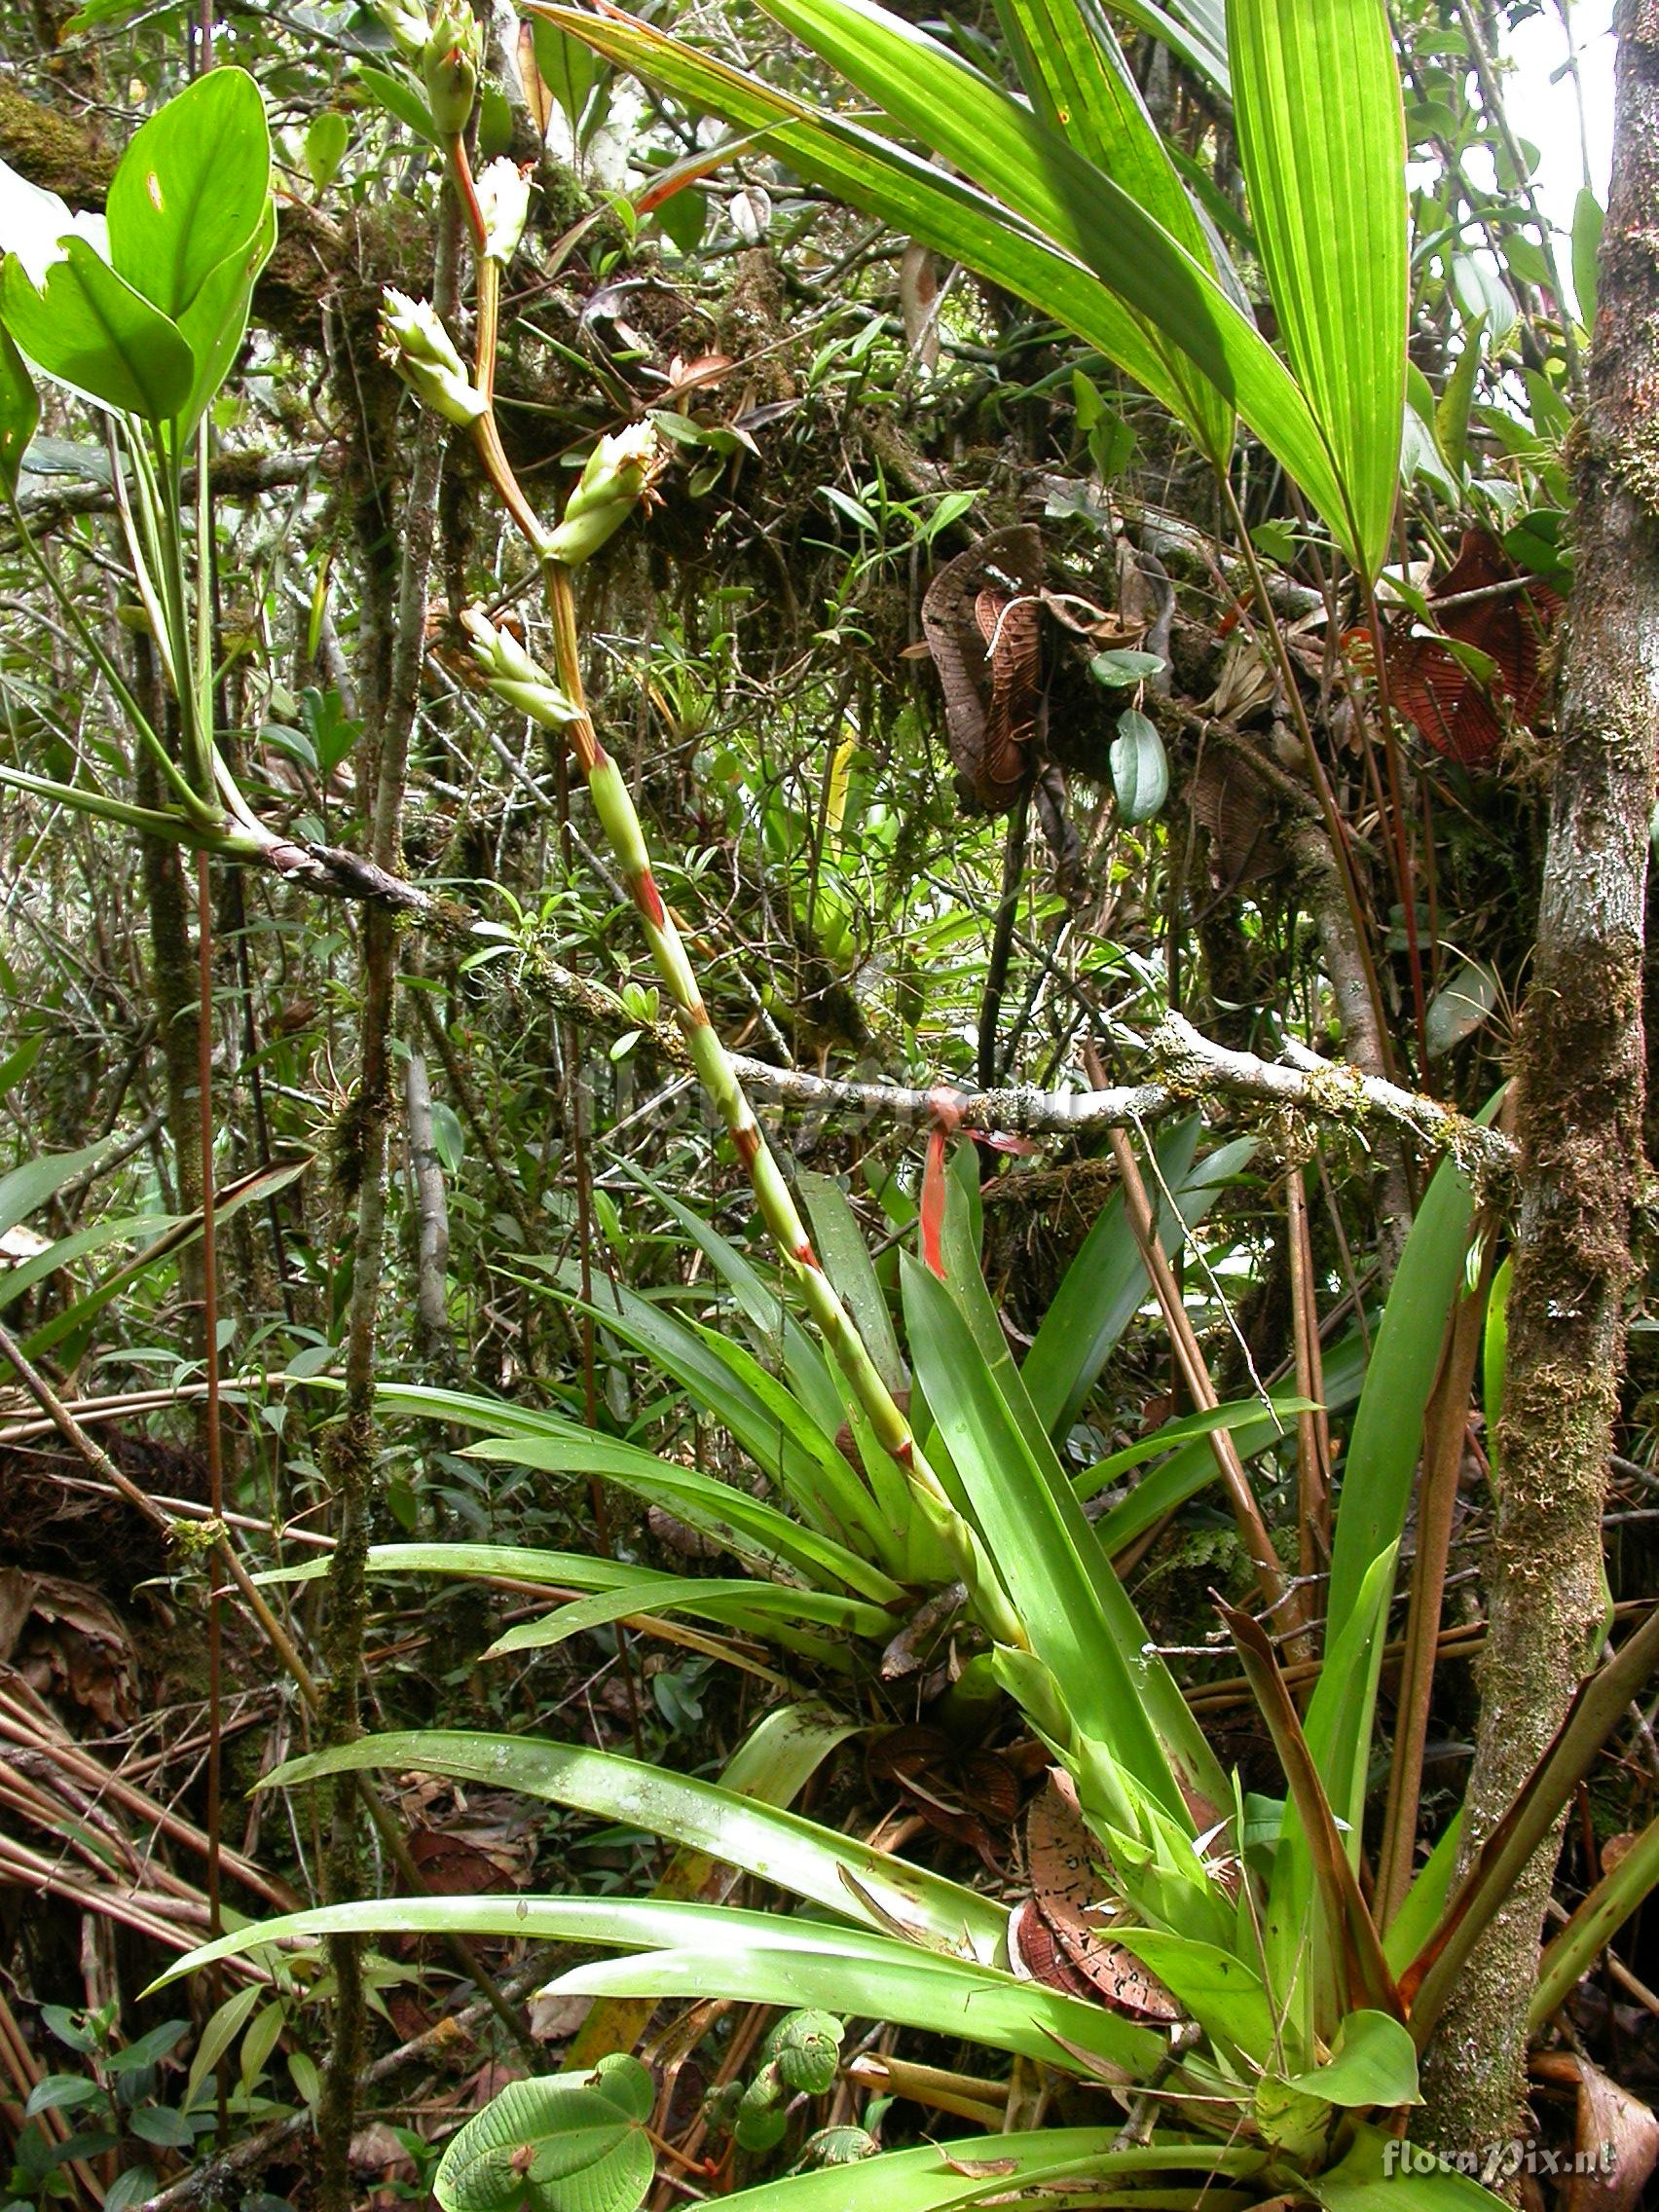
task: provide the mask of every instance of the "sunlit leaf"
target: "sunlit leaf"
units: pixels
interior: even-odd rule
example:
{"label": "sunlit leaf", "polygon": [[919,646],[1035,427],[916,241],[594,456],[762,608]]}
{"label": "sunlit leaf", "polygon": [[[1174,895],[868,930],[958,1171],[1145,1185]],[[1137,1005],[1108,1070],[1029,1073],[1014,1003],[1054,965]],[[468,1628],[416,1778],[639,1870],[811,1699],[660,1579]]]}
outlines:
{"label": "sunlit leaf", "polygon": [[1404,405],[1408,280],[1405,129],[1399,82],[1385,0],[1228,0],[1227,23],[1237,134],[1256,239],[1291,365],[1328,442],[1346,508],[1345,548],[1366,573],[1374,576],[1386,556],[1393,523]]}

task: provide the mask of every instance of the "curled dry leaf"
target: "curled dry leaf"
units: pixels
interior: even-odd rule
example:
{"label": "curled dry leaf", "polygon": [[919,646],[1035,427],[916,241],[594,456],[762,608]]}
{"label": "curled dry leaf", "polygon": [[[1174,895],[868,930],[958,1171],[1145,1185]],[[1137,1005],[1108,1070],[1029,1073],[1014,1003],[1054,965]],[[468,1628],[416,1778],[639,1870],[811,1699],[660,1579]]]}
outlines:
{"label": "curled dry leaf", "polygon": [[1576,2087],[1573,2146],[1574,2160],[1582,2170],[1565,2174],[1559,2193],[1560,2212],[1633,2212],[1659,2163],[1659,2119],[1647,2103],[1621,2087],[1581,2054],[1554,2050],[1533,2060],[1537,2077]]}
{"label": "curled dry leaf", "polygon": [[1207,747],[1187,790],[1193,815],[1208,835],[1210,881],[1213,889],[1229,894],[1273,874],[1284,866],[1286,856],[1272,832],[1276,806],[1263,779],[1236,754],[1214,746]]}
{"label": "curled dry leaf", "polygon": [[891,1731],[870,1749],[866,1770],[872,1788],[892,1788],[938,1831],[972,1848],[992,1872],[1002,1873],[994,1836],[1011,1828],[1018,1807],[1019,1788],[1014,1772],[999,1755],[978,1749],[962,1751],[940,1731],[917,1723]]}
{"label": "curled dry leaf", "polygon": [[1029,775],[1042,702],[1041,629],[1044,558],[1041,535],[1032,525],[1021,525],[990,535],[938,571],[923,599],[922,625],[943,690],[949,747],[954,764],[979,808],[994,814],[1006,812],[1021,794]]}
{"label": "curled dry leaf", "polygon": [[1099,1848],[1084,1820],[1070,1775],[1054,1767],[1026,1812],[1022,1839],[1023,1860],[1032,1890],[1031,1900],[1070,1972],[1057,1980],[1037,1969],[1036,1958],[1048,1958],[1033,1927],[1022,1914],[1019,1924],[1022,1953],[1035,1975],[1060,1987],[1073,1987],[1072,1975],[1081,1975],[1089,1992],[1115,2009],[1145,2018],[1167,2020],[1179,2017],[1179,2006],[1167,1990],[1111,1933],[1116,1914],[1092,1861]]}

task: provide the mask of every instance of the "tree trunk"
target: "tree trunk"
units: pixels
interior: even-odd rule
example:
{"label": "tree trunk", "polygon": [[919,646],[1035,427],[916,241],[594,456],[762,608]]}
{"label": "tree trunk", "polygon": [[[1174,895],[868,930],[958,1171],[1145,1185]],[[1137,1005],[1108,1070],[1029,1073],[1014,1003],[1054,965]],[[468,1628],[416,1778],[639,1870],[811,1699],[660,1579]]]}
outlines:
{"label": "tree trunk", "polygon": [[[1641,1158],[1644,1072],[1641,998],[1645,879],[1659,714],[1659,0],[1621,0],[1612,190],[1600,265],[1599,312],[1587,412],[1575,434],[1575,583],[1534,972],[1522,1025],[1518,1071],[1521,1204],[1499,1449],[1481,1723],[1466,1805],[1464,1861],[1491,1829],[1562,1720],[1574,1686],[1592,1659],[1606,1612],[1600,1528],[1625,1347],[1623,1295],[1631,1271],[1631,1220]],[[1521,2133],[1526,2023],[1555,1852],[1541,1850],[1477,1952],[1431,2046],[1422,2134],[1445,2151],[1474,2148]]]}

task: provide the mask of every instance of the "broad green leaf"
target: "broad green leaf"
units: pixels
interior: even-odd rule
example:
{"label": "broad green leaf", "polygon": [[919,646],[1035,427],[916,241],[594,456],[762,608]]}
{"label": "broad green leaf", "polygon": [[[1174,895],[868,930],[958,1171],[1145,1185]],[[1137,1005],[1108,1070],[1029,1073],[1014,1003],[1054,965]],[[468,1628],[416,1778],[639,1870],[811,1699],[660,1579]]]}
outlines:
{"label": "broad green leaf", "polygon": [[566,117],[573,133],[576,129],[599,71],[593,53],[583,42],[567,34],[550,21],[537,20],[533,23],[533,44],[536,70]]}
{"label": "broad green leaf", "polygon": [[[260,1787],[291,1787],[324,1774],[387,1768],[448,1775],[524,1793],[651,1833],[720,1860],[833,1913],[883,1933],[913,1932],[916,1942],[992,1963],[1006,1937],[1007,1909],[980,1894],[743,1791],[622,1756],[536,1738],[457,1731],[424,1731],[372,1736],[290,1762],[265,1779]],[[853,1732],[842,1723],[837,1738]]]}
{"label": "broad green leaf", "polygon": [[510,2082],[449,2141],[433,2181],[433,2193],[444,2212],[635,2212],[654,2179],[655,2153],[646,2130],[656,2091],[650,2070],[630,2054],[617,2052],[600,2060],[592,2073],[572,2072]]}
{"label": "broad green leaf", "polygon": [[81,237],[66,238],[63,256],[47,271],[44,289],[37,291],[16,259],[8,259],[0,278],[0,317],[22,351],[46,373],[102,405],[161,426],[179,415],[188,400],[196,370],[190,348],[175,324],[112,270]]}
{"label": "broad green leaf", "polygon": [[305,143],[306,166],[314,190],[319,194],[325,192],[336,176],[350,145],[350,129],[346,115],[337,109],[324,109],[313,116],[306,130]]}
{"label": "broad green leaf", "polygon": [[278,229],[275,202],[268,199],[263,218],[252,239],[209,272],[177,324],[192,351],[196,374],[176,433],[181,443],[187,439],[224,382],[246,335],[254,282],[275,248]]}
{"label": "broad green leaf", "polygon": [[1393,524],[1404,410],[1408,293],[1406,142],[1401,94],[1385,0],[1227,0],[1227,22],[1236,130],[1254,231],[1285,346],[1303,392],[1326,438],[1346,509],[1342,519],[1322,509],[1357,568],[1374,578],[1386,556]]}
{"label": "broad green leaf", "polygon": [[1376,1340],[1343,1469],[1328,1599],[1327,1645],[1340,1639],[1373,1561],[1400,1537],[1421,1446],[1425,1412],[1437,1373],[1448,1319],[1461,1283],[1473,1203],[1471,1184],[1453,1159],[1442,1160],[1423,1198],[1398,1266]]}
{"label": "broad green leaf", "polygon": [[1441,2164],[1432,2152],[1395,2139],[1373,2125],[1359,2123],[1352,2145],[1339,2165],[1305,2177],[1304,2186],[1328,2212],[1500,2212],[1504,2201],[1473,2179]]}
{"label": "broad green leaf", "polygon": [[108,1136],[70,1153],[42,1155],[0,1177],[0,1235],[12,1229],[48,1200],[94,1167],[100,1157],[118,1149],[119,1140]]}
{"label": "broad green leaf", "polygon": [[39,402],[34,384],[10,334],[0,326],[0,482],[9,498],[16,498],[21,461],[39,422]]}
{"label": "broad green leaf", "polygon": [[251,75],[227,65],[203,74],[145,123],[129,142],[110,185],[107,203],[111,263],[119,274],[166,316],[176,322],[196,299],[209,276],[231,257],[245,252],[266,222],[270,199],[270,144],[263,98]]}
{"label": "broad green leaf", "polygon": [[1330,2060],[1316,2069],[1289,2079],[1285,2085],[1334,2105],[1354,2108],[1420,2103],[1417,2052],[1409,2033],[1401,2022],[1382,2012],[1361,2009],[1346,2015],[1338,2030]]}
{"label": "broad green leaf", "polygon": [[[1141,313],[1193,360],[1278,458],[1335,530],[1344,528],[1346,510],[1326,445],[1294,381],[1260,334],[1203,269],[1108,179],[1090,169],[1089,208],[1077,210],[1110,276],[1108,280],[995,200],[871,130],[812,108],[634,19],[596,18],[538,0],[530,12],[544,15],[614,60],[744,129],[767,132],[769,146],[798,173],[1002,285],[1095,346],[1179,415],[1186,397],[1134,318]],[[1049,151],[1022,144],[1017,125],[992,151],[998,170],[1016,180]]]}
{"label": "broad green leaf", "polygon": [[382,109],[430,145],[438,145],[438,135],[429,110],[411,83],[403,77],[360,62],[355,72],[356,80]]}
{"label": "broad green leaf", "polygon": [[1426,1035],[1429,1056],[1434,1057],[1444,1054],[1472,1034],[1488,1019],[1503,994],[1500,978],[1489,963],[1461,961],[1430,1000],[1426,1014]]}
{"label": "broad green leaf", "polygon": [[1120,714],[1109,756],[1110,772],[1121,820],[1125,827],[1135,827],[1156,817],[1167,798],[1170,779],[1167,756],[1157,726],[1142,711],[1131,709]]}
{"label": "broad green leaf", "polygon": [[236,1991],[215,2009],[204,2026],[192,2058],[181,2109],[188,2113],[218,2065],[218,2061],[234,2042],[257,2005],[267,1995],[267,1985],[259,1980]]}
{"label": "broad green leaf", "polygon": [[1164,2050],[1164,2037],[1099,2007],[999,1971],[862,1929],[711,1905],[645,1899],[518,1896],[507,1898],[426,1898],[369,1900],[309,1910],[237,1930],[172,1963],[154,1988],[222,1958],[334,1935],[455,1933],[612,1946],[652,1945],[645,1956],[576,1969],[552,1985],[558,1991],[627,1995],[705,1994],[884,2019],[1064,2065],[1068,2046],[1138,2077],[1156,2067]]}
{"label": "broad green leaf", "polygon": [[[1459,487],[1466,482],[1468,424],[1483,353],[1484,315],[1463,322],[1461,348],[1431,417],[1436,446]],[[1437,1049],[1431,1030],[1429,1042],[1431,1055]]]}

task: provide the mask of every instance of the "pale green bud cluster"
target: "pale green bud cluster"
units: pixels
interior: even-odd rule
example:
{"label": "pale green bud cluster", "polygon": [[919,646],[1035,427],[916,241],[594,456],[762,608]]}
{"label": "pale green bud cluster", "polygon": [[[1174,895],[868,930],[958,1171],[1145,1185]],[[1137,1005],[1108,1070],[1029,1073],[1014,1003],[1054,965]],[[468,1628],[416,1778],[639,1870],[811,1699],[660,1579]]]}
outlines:
{"label": "pale green bud cluster", "polygon": [[378,19],[389,34],[400,55],[412,64],[420,62],[431,31],[430,19],[420,0],[377,0],[374,12]]}
{"label": "pale green bud cluster", "polygon": [[381,354],[425,404],[457,425],[470,426],[488,412],[488,402],[474,387],[443,323],[432,306],[388,287],[384,297],[381,320]]}
{"label": "pale green bud cluster", "polygon": [[647,422],[600,440],[566,506],[563,522],[552,535],[548,550],[552,557],[572,566],[590,557],[619,529],[646,494],[659,465],[659,447],[655,427]]}
{"label": "pale green bud cluster", "polygon": [[506,704],[517,709],[545,729],[562,728],[579,718],[580,710],[510,634],[497,628],[479,607],[463,610],[461,619],[469,636],[472,650],[491,690]]}
{"label": "pale green bud cluster", "polygon": [[483,251],[488,258],[505,267],[515,254],[527,223],[532,189],[529,168],[522,168],[504,155],[490,162],[477,176],[476,193],[484,229]]}
{"label": "pale green bud cluster", "polygon": [[434,126],[441,137],[454,138],[466,129],[475,99],[482,59],[482,39],[479,24],[464,0],[439,0],[421,57],[420,66]]}

